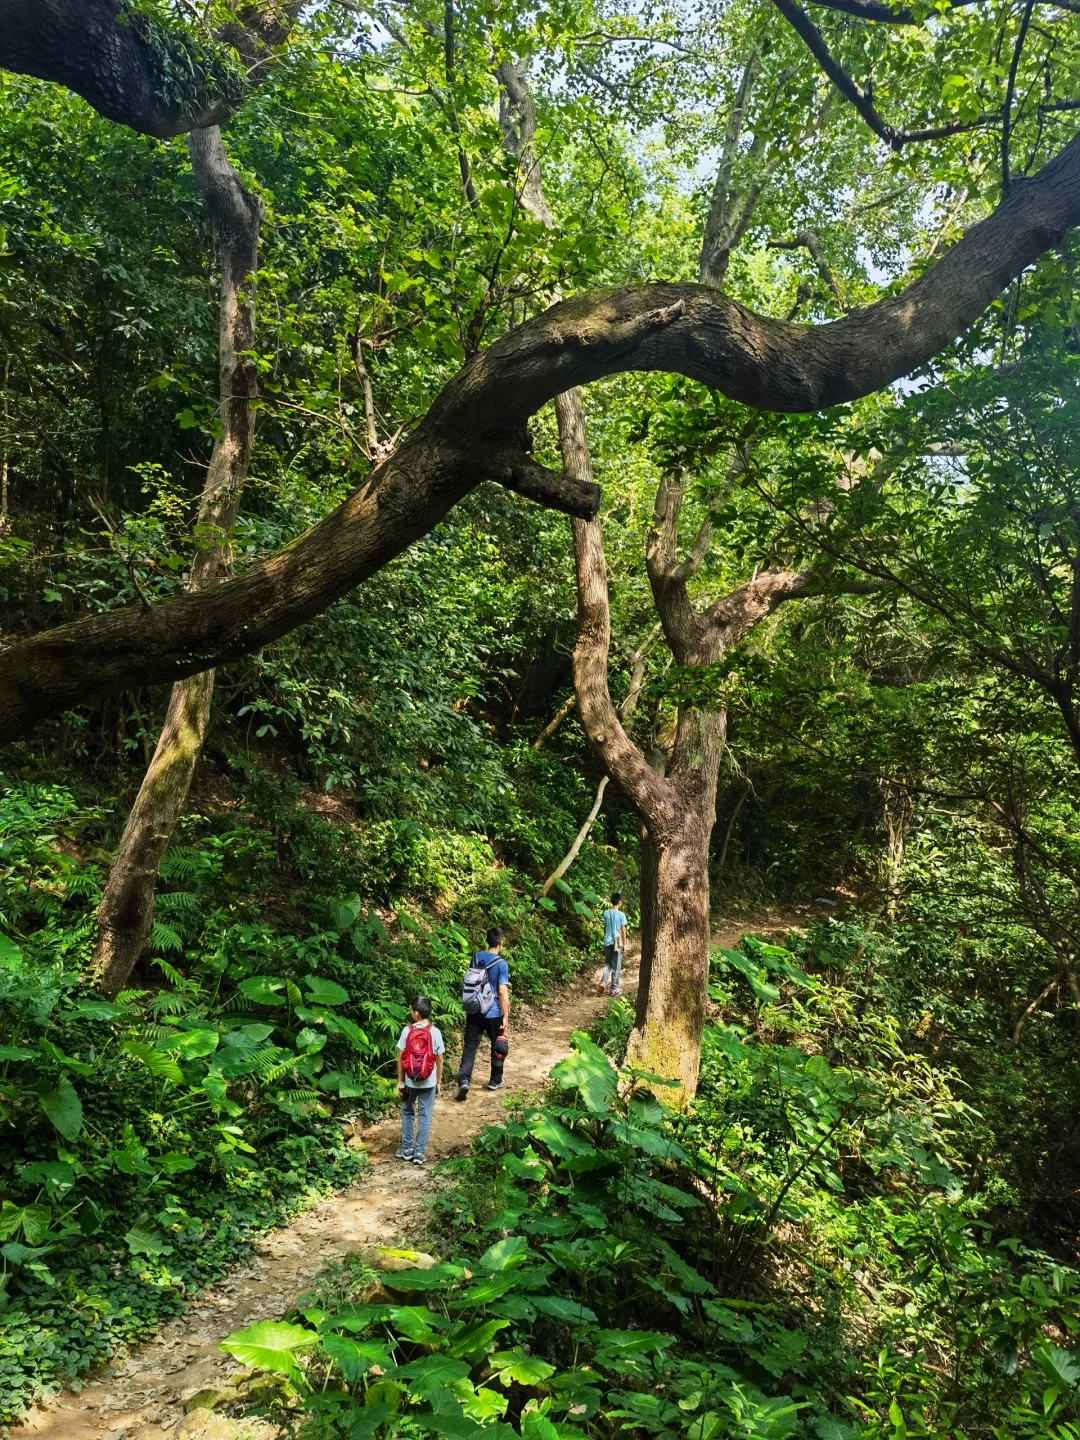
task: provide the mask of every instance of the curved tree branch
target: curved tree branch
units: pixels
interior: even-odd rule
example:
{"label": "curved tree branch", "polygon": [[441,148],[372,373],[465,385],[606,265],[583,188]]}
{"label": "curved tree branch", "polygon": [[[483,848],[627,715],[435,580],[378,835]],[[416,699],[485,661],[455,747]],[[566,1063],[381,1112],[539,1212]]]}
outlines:
{"label": "curved tree branch", "polygon": [[421,424],[339,509],[281,551],[209,593],[181,595],[149,610],[131,607],[73,622],[0,651],[0,743],[16,737],[47,715],[120,688],[173,681],[258,649],[312,618],[429,530],[471,487],[488,478],[585,517],[595,513],[596,491],[587,484],[569,487],[529,459],[524,436],[527,419],[556,395],[610,374],[631,370],[679,372],[760,410],[806,412],[874,393],[924,362],[963,331],[1009,281],[1080,221],[1080,138],[1074,138],[1035,178],[1015,181],[994,214],[968,231],[937,264],[904,291],[823,326],[800,326],[762,317],[711,289],[686,284],[632,287],[563,301],[474,357],[444,389]]}
{"label": "curved tree branch", "polygon": [[[126,0],[0,0],[0,68],[57,83],[81,96],[105,118],[163,140],[224,122],[242,99],[247,85],[260,80],[274,48],[285,40],[301,7],[300,0],[270,0],[239,6],[235,19],[216,37],[200,40],[179,24],[173,29],[127,10]],[[176,75],[193,75],[191,84],[179,89]]]}

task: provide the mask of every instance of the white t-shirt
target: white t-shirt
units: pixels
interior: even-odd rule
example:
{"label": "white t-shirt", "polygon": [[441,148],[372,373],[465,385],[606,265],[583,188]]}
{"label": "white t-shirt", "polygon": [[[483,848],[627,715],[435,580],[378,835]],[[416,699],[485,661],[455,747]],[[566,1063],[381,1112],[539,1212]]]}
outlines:
{"label": "white t-shirt", "polygon": [[[445,1053],[444,1041],[440,1031],[437,1027],[431,1026],[429,1021],[414,1022],[418,1027],[430,1026],[433,1053],[436,1057]],[[405,1077],[405,1083],[409,1088],[418,1089],[434,1088],[437,1083],[437,1065],[426,1080],[415,1080]],[[406,1025],[402,1030],[398,1043],[398,1052],[405,1052],[410,1026]]]}

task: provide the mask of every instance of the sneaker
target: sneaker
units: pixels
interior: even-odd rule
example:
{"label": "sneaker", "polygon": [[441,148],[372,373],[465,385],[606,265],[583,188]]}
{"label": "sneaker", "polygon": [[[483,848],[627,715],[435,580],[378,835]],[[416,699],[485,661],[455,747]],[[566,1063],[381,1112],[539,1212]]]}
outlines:
{"label": "sneaker", "polygon": [[606,985],[602,982],[600,982],[597,988],[597,993],[601,995],[605,993],[606,989]]}
{"label": "sneaker", "polygon": [[488,1083],[485,1088],[489,1091],[498,1091],[506,1088],[506,1084],[505,1080],[498,1080],[500,1081]]}
{"label": "sneaker", "polygon": [[455,1097],[456,1101],[463,1102],[467,1099],[469,1091],[469,1085],[459,1085],[457,1093]]}
{"label": "sneaker", "polygon": [[614,988],[610,993],[612,998],[621,996],[623,992],[621,988]]}
{"label": "sneaker", "polygon": [[406,1151],[402,1148],[399,1148],[395,1153],[395,1158],[402,1160],[409,1161],[413,1159],[413,1151]]}
{"label": "sneaker", "polygon": [[426,1161],[424,1157],[415,1155],[411,1157],[411,1162],[414,1166],[421,1167],[425,1166]]}

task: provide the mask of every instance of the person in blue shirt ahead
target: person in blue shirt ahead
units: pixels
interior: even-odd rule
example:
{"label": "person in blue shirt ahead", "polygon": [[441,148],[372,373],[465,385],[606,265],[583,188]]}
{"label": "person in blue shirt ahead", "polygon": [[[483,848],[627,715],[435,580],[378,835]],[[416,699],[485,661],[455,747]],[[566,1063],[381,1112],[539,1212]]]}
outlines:
{"label": "person in blue shirt ahead", "polygon": [[501,929],[494,927],[487,931],[486,950],[476,953],[473,964],[487,969],[493,1000],[484,1014],[466,1014],[462,1057],[457,1079],[458,1089],[456,1101],[467,1100],[480,1039],[486,1034],[491,1044],[491,1070],[487,1089],[493,1091],[505,1088],[503,1074],[506,1046],[498,1044],[501,1038],[504,1042],[508,1035],[510,1012],[508,964],[500,954],[505,935]]}
{"label": "person in blue shirt ahead", "polygon": [[609,990],[612,996],[621,995],[620,980],[626,945],[626,916],[621,907],[621,894],[615,893],[612,897],[611,907],[603,911],[605,962],[599,988],[601,994]]}

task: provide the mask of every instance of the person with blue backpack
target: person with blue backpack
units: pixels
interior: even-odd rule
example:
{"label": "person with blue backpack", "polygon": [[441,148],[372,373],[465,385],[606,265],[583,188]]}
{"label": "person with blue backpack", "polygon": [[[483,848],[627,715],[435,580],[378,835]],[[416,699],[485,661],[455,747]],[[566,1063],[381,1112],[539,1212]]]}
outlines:
{"label": "person with blue backpack", "polygon": [[491,1043],[491,1070],[487,1090],[494,1091],[504,1089],[503,1067],[508,1050],[508,1033],[510,1013],[508,964],[500,954],[505,935],[501,929],[494,927],[487,931],[485,950],[476,953],[464,979],[463,996],[465,1023],[462,1059],[457,1077],[457,1101],[462,1102],[467,1099],[480,1040],[486,1035]]}

